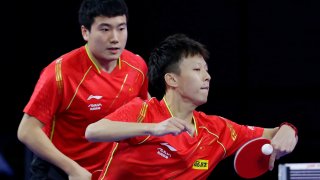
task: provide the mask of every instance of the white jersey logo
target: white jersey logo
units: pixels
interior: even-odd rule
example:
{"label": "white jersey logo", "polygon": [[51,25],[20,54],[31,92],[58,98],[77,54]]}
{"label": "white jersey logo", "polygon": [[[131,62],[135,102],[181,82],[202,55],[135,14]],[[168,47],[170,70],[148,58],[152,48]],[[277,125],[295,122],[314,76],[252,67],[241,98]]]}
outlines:
{"label": "white jersey logo", "polygon": [[100,103],[96,103],[98,104],[89,104],[88,106],[90,110],[90,111],[101,110],[102,104]]}
{"label": "white jersey logo", "polygon": [[178,151],[176,149],[167,143],[159,143],[162,145],[167,147],[168,148],[170,149],[168,150],[174,151]]}
{"label": "white jersey logo", "polygon": [[96,99],[98,100],[102,98],[102,96],[96,95],[90,95],[87,99],[87,100]]}
{"label": "white jersey logo", "polygon": [[166,159],[167,159],[171,158],[171,154],[167,152],[163,149],[161,148],[157,148],[157,154]]}

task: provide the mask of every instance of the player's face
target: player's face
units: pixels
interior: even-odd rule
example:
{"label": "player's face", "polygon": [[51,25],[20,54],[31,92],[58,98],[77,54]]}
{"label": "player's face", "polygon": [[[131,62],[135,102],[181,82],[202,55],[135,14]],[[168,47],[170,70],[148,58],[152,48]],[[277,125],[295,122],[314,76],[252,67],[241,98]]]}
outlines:
{"label": "player's face", "polygon": [[100,16],[96,17],[93,24],[92,23],[91,29],[87,37],[88,44],[91,52],[96,59],[100,61],[106,61],[104,60],[110,61],[117,60],[120,56],[126,45],[128,33],[127,30],[127,20],[125,15],[121,16],[111,17]]}
{"label": "player's face", "polygon": [[197,55],[195,56],[190,56],[186,58],[184,58],[180,64],[180,71],[181,69],[180,75],[177,76],[178,87],[177,89],[182,97],[186,100],[188,100],[195,104],[197,106],[198,106],[207,102],[207,99],[209,90],[209,86],[211,78],[211,77],[208,72],[208,68],[207,64],[203,58],[202,56]]}

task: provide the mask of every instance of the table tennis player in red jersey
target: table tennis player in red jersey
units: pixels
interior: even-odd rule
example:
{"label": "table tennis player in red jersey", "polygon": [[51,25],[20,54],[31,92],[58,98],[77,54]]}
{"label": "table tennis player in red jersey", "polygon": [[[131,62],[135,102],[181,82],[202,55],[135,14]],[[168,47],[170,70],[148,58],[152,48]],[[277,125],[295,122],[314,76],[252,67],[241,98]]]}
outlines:
{"label": "table tennis player in red jersey", "polygon": [[125,49],[128,35],[127,26],[128,8],[123,0],[83,0],[79,12],[79,22],[81,26],[81,32],[86,44],[61,56],[44,68],[37,83],[34,91],[24,110],[24,114],[18,130],[18,137],[36,156],[31,165],[31,179],[81,179],[90,178],[92,173],[103,168],[109,151],[112,147],[112,143],[91,143],[84,136],[85,130],[89,124],[99,120],[134,98],[138,96],[144,99],[148,98],[147,66],[145,61],[139,56]]}
{"label": "table tennis player in red jersey", "polygon": [[[207,102],[211,77],[208,72],[206,60],[209,55],[204,45],[182,34],[175,34],[167,38],[151,53],[148,66],[150,86],[156,87],[164,96],[160,102],[155,97],[147,101],[136,98],[130,102],[104,118],[88,126],[86,133],[86,138],[91,141],[118,141],[107,161],[99,179],[177,179],[206,179],[221,160],[233,154],[245,143],[255,138],[262,137],[270,139],[274,150],[269,163],[270,171],[273,167],[275,159],[292,152],[297,142],[296,130],[293,125],[286,123],[276,128],[266,128],[242,125],[236,123],[228,119],[214,115],[210,115],[194,110],[199,106]],[[133,123],[127,126],[128,121]]]}

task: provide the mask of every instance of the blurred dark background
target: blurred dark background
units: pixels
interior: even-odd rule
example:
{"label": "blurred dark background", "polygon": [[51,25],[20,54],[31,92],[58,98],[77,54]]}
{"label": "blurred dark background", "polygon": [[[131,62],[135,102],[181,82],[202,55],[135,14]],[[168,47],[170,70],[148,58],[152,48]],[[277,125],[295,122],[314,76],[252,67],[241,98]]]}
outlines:
{"label": "blurred dark background", "polygon": [[[299,142],[294,152],[277,161],[274,170],[257,179],[278,179],[278,164],[287,163],[320,162],[320,149],[318,112],[320,111],[320,69],[320,43],[320,20],[319,1],[267,0],[252,1],[240,0],[138,0],[126,0],[129,8],[129,19],[128,26],[129,34],[127,49],[139,54],[146,60],[151,50],[164,38],[174,33],[184,33],[206,45],[211,53],[209,64],[209,70],[212,76],[211,88],[208,103],[198,109],[209,114],[215,114],[223,116],[241,124],[247,124],[268,127],[274,127],[285,121],[291,122],[299,128]],[[4,29],[2,49],[3,54],[1,75],[2,83],[2,120],[0,142],[0,179],[25,179],[25,173],[28,163],[30,154],[16,138],[16,131],[22,115],[22,110],[29,99],[42,68],[60,55],[84,44],[81,36],[77,18],[77,13],[81,0],[72,0],[38,1],[20,2],[15,0],[3,7],[9,9],[3,15],[4,19],[3,24]],[[239,179],[233,168],[233,156],[221,162],[213,172],[209,179]]]}

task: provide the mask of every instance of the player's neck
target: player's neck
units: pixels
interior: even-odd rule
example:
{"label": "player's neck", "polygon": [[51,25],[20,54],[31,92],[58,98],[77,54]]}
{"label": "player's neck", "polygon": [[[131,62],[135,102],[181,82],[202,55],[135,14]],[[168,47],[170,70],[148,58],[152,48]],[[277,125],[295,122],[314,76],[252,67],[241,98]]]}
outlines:
{"label": "player's neck", "polygon": [[195,110],[195,106],[193,104],[183,101],[181,97],[179,96],[174,95],[170,93],[166,93],[165,97],[164,95],[164,100],[172,116],[182,119],[187,120],[192,122],[193,112]]}
{"label": "player's neck", "polygon": [[96,65],[101,70],[105,72],[110,73],[114,70],[118,63],[119,62],[120,64],[120,59],[103,59],[95,57],[90,50],[88,46],[88,44],[86,44],[85,49],[86,47],[86,51],[89,57]]}
{"label": "player's neck", "polygon": [[114,60],[110,61],[101,61],[103,62],[99,61],[99,62],[101,66],[101,69],[106,72],[110,73],[114,70],[117,65],[117,60]]}

